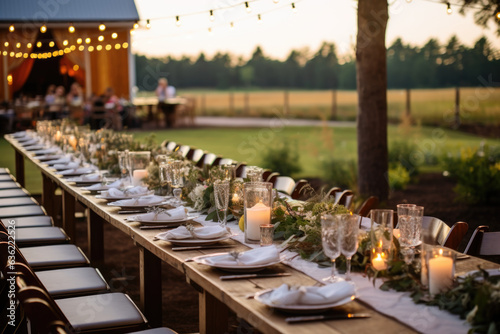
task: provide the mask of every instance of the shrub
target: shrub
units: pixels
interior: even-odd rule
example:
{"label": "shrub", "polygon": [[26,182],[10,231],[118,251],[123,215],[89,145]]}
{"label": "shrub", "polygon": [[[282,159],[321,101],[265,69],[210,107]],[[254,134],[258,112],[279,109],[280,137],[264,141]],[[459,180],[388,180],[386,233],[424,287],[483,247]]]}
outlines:
{"label": "shrub", "polygon": [[410,174],[406,168],[402,165],[398,164],[394,167],[390,167],[388,172],[389,174],[389,185],[391,190],[397,190],[404,189],[406,186],[410,181]]}
{"label": "shrub", "polygon": [[293,176],[293,174],[301,171],[301,166],[299,160],[298,146],[296,142],[283,142],[276,145],[275,147],[271,146],[263,153],[261,165],[262,167],[267,168],[275,172],[278,172],[282,175]]}
{"label": "shrub", "polygon": [[343,189],[347,188],[352,190],[356,189],[357,185],[357,163],[353,160],[345,160],[333,158],[326,160],[322,161],[321,168],[324,172],[323,178],[333,186],[337,186]]}
{"label": "shrub", "polygon": [[487,202],[496,197],[500,197],[500,147],[489,147],[486,145],[477,149],[463,148],[457,156],[448,156],[443,159],[444,162],[445,174],[453,178],[457,184],[454,190],[458,194],[458,199],[466,201],[470,203]]}
{"label": "shrub", "polygon": [[405,168],[410,176],[414,176],[418,174],[418,165],[423,163],[422,159],[419,159],[418,149],[416,145],[407,141],[395,141],[390,143],[389,148],[388,156],[389,168],[395,170],[401,166]]}

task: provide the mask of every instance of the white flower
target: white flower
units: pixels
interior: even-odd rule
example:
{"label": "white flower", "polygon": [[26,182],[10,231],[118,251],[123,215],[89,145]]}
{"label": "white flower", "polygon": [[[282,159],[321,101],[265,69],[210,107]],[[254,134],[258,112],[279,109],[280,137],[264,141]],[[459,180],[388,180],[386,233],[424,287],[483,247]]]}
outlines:
{"label": "white flower", "polygon": [[193,209],[197,211],[203,209],[204,200],[203,202],[204,193],[206,188],[204,185],[197,185],[188,195],[188,196],[193,202]]}

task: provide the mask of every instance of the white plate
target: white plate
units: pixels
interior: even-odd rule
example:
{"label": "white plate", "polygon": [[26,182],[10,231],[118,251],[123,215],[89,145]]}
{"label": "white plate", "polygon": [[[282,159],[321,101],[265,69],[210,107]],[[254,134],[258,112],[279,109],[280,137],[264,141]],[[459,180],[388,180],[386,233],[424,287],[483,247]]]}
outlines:
{"label": "white plate", "polygon": [[95,172],[95,170],[90,168],[79,168],[75,169],[72,169],[60,171],[57,171],[56,173],[64,177],[80,176],[85,174],[89,174]]}
{"label": "white plate", "polygon": [[217,253],[213,254],[200,256],[193,258],[193,262],[194,261],[199,264],[204,264],[216,268],[226,271],[235,272],[254,272],[262,270],[270,266],[280,263],[282,261],[277,261],[264,264],[256,265],[242,265],[244,264],[239,265],[235,264],[236,265],[214,265],[205,261],[206,258],[227,254],[228,253]]}
{"label": "white plate", "polygon": [[[489,276],[492,277],[500,276],[500,269],[485,269],[486,272],[488,272]],[[459,275],[458,277],[463,279],[464,278],[467,276],[475,274],[479,272],[479,270],[473,270],[475,271],[471,271],[463,275]],[[478,281],[482,281],[484,277],[480,276],[475,278]]]}
{"label": "white plate", "polygon": [[47,155],[41,155],[36,157],[37,160],[41,162],[44,162],[58,159],[63,157],[63,155],[61,154],[51,154]]}
{"label": "white plate", "polygon": [[36,145],[32,145],[24,147],[25,150],[28,151],[34,151],[41,150],[46,148],[46,146],[41,144],[34,144]]}
{"label": "white plate", "polygon": [[[103,195],[102,192],[100,195],[96,195],[95,198],[100,199],[104,199],[112,201],[117,201],[122,200],[133,199],[139,197],[152,195],[152,193],[145,193],[136,195],[132,195],[127,197],[110,196],[107,194]],[[116,202],[110,202],[112,203],[108,203],[108,205],[121,207],[121,205],[111,205],[115,203]],[[141,206],[130,206],[131,207],[144,207],[144,205],[139,205]],[[163,203],[164,201],[166,205],[166,203],[164,199],[163,200],[158,202],[159,203]],[[157,204],[150,204],[146,206],[159,205]],[[128,207],[128,206],[124,206],[124,207]]]}
{"label": "white plate", "polygon": [[173,245],[182,246],[191,246],[208,245],[216,243],[220,241],[226,240],[230,238],[230,235],[226,235],[218,238],[212,239],[171,239],[169,238],[165,239],[161,239],[159,240],[167,241],[173,244]]}
{"label": "white plate", "polygon": [[275,305],[269,302],[268,298],[269,294],[275,289],[269,289],[258,293],[254,297],[254,299],[263,304],[281,311],[284,311],[290,313],[313,313],[325,311],[334,307],[340,306],[348,303],[355,299],[355,296],[347,297],[341,300],[334,303],[307,305],[294,304],[288,305]]}
{"label": "white plate", "polygon": [[82,176],[76,176],[78,177],[74,177],[66,178],[66,181],[71,182],[75,182],[77,186],[78,185],[86,185],[97,184],[103,182],[100,180],[86,180],[82,179]]}
{"label": "white plate", "polygon": [[58,148],[47,148],[49,149],[44,149],[33,151],[30,152],[34,154],[35,155],[40,155],[55,154],[60,152],[60,149]]}

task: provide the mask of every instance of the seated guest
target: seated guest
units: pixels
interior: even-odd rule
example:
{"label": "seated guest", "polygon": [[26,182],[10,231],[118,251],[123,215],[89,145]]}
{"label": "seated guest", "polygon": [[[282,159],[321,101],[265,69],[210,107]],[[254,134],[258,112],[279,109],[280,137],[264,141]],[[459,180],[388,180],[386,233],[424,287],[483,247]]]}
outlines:
{"label": "seated guest", "polygon": [[74,82],[71,86],[70,90],[66,97],[66,101],[69,106],[80,107],[78,106],[83,106],[83,94],[82,90],[80,86],[77,82]]}
{"label": "seated guest", "polygon": [[65,104],[65,90],[63,86],[58,86],[55,90],[54,100],[53,103],[49,105],[49,109],[48,110],[50,119],[56,119],[61,117],[64,110]]}
{"label": "seated guest", "polygon": [[159,103],[158,104],[158,110],[162,112],[164,115],[166,127],[171,127],[174,125],[175,117],[175,105],[169,104],[167,103],[167,99],[175,97],[176,92],[174,86],[169,86],[166,78],[160,78],[158,81],[158,86],[155,92],[158,98]]}

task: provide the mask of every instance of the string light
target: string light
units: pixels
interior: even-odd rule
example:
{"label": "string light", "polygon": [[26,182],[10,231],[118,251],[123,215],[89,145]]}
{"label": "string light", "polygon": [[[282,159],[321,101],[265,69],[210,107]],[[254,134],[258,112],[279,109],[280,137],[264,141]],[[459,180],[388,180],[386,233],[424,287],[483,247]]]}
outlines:
{"label": "string light", "polygon": [[55,44],[54,41],[50,41],[52,42],[49,42],[49,47],[54,47]]}
{"label": "string light", "polygon": [[451,6],[449,2],[447,2],[447,14],[450,14],[448,15],[452,14],[452,10]]}
{"label": "string light", "polygon": [[147,21],[146,28],[149,29],[151,28],[150,19],[147,19]]}
{"label": "string light", "polygon": [[42,25],[40,28],[40,32],[43,33],[44,33],[48,30],[47,29],[46,25]]}
{"label": "string light", "polygon": [[93,52],[94,51],[94,47],[93,46],[89,46],[88,49],[89,52]]}
{"label": "string light", "polygon": [[78,38],[76,42],[78,43],[76,44],[82,44],[82,40],[83,42],[82,38]]}
{"label": "string light", "polygon": [[179,27],[181,25],[180,18],[179,16],[176,16],[176,25]]}
{"label": "string light", "polygon": [[234,27],[234,22],[230,22],[230,28],[233,29]]}
{"label": "string light", "polygon": [[276,5],[279,1],[280,0],[273,0],[273,1]]}
{"label": "string light", "polygon": [[98,38],[98,41],[102,42],[104,40],[104,36],[102,35],[101,34]]}
{"label": "string light", "polygon": [[134,22],[133,29],[138,29],[139,28],[139,24],[136,22],[135,24]]}
{"label": "string light", "polygon": [[75,64],[73,67],[73,69],[75,72],[79,70],[79,65]]}
{"label": "string light", "polygon": [[102,45],[97,45],[96,49],[97,51],[101,51],[102,49]]}
{"label": "string light", "polygon": [[99,30],[101,31],[105,31],[106,29],[106,28],[105,24],[101,23],[99,26]]}
{"label": "string light", "polygon": [[128,45],[129,46],[127,42],[124,42],[122,45],[122,47],[126,49],[127,47],[128,49]]}
{"label": "string light", "polygon": [[500,20],[500,6],[499,6],[496,11],[495,16],[497,20]]}
{"label": "string light", "polygon": [[292,10],[295,14],[297,11],[297,9],[294,2],[291,3]]}
{"label": "string light", "polygon": [[92,43],[91,42],[91,38],[86,37],[88,38],[85,39],[85,43],[88,44]]}
{"label": "string light", "polygon": [[75,31],[75,26],[74,28],[73,24],[70,24],[69,28],[68,26],[68,30],[70,33],[74,33]]}
{"label": "string light", "polygon": [[82,45],[80,45],[78,49],[80,51],[84,51],[85,47]]}
{"label": "string light", "polygon": [[261,14],[259,14],[257,15],[258,21],[258,23],[262,23],[262,21]]}
{"label": "string light", "polygon": [[42,42],[40,41],[37,42],[37,47],[40,48],[42,47]]}
{"label": "string light", "polygon": [[115,31],[114,33],[112,33],[111,37],[113,38],[111,39],[115,39],[119,36],[118,35]]}
{"label": "string light", "polygon": [[118,42],[116,45],[115,43],[115,49],[118,50],[122,47],[121,46]]}
{"label": "string light", "polygon": [[4,44],[5,47],[8,47],[9,46],[9,42],[6,41]]}
{"label": "string light", "polygon": [[210,10],[209,15],[209,17],[210,21],[214,21],[215,19],[214,15],[213,10]]}
{"label": "string light", "polygon": [[21,48],[21,44],[19,41],[16,45],[16,48]]}
{"label": "string light", "polygon": [[249,5],[248,1],[246,2],[245,3],[245,8],[248,13],[250,13],[252,9],[251,8]]}
{"label": "string light", "polygon": [[9,27],[9,31],[12,32],[16,31],[15,30],[15,28],[13,24],[12,23]]}
{"label": "string light", "polygon": [[28,43],[27,46],[27,48],[30,48],[28,49],[32,48],[32,43]]}

